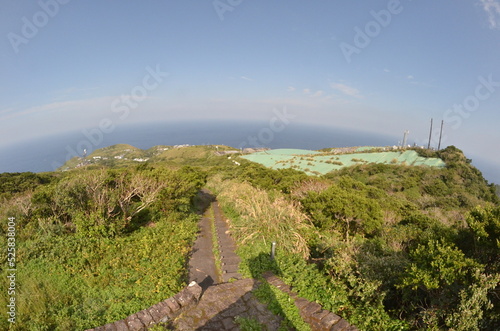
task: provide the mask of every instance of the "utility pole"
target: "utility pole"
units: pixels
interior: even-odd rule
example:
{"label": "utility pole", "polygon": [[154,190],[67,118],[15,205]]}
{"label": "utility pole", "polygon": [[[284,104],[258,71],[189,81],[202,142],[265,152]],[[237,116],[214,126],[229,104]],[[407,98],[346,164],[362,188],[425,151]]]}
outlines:
{"label": "utility pole", "polygon": [[402,144],[402,147],[405,148],[407,143],[407,137],[409,133],[409,131],[407,130],[405,131],[404,132],[404,136]]}
{"label": "utility pole", "polygon": [[443,130],[444,120],[442,120],[441,125],[440,134],[438,147],[438,151],[440,150],[442,135]]}
{"label": "utility pole", "polygon": [[432,136],[433,123],[433,119],[431,118],[430,132],[429,136],[428,149],[430,149],[431,140]]}

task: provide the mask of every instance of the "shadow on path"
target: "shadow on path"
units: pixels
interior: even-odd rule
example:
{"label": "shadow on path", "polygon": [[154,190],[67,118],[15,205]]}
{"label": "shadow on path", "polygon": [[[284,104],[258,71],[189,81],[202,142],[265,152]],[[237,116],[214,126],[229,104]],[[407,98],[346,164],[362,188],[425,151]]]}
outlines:
{"label": "shadow on path", "polygon": [[212,285],[218,283],[219,277],[215,264],[213,253],[212,236],[209,206],[215,201],[215,197],[207,190],[203,188],[198,194],[195,200],[195,206],[199,215],[203,215],[199,222],[199,229],[198,236],[194,244],[188,264],[189,276],[189,282],[195,281],[205,290]]}
{"label": "shadow on path", "polygon": [[[293,330],[293,323],[284,317],[285,313],[278,300],[272,291],[269,284],[262,278],[263,267],[270,267],[269,270],[276,271],[277,267],[267,254],[261,254],[257,257],[249,261],[252,278],[244,279],[229,283],[225,283],[212,286],[205,291],[197,307],[184,314],[175,323],[176,330],[241,330],[240,325],[259,327],[263,330],[277,330],[284,327]],[[260,302],[254,294],[258,291],[258,297],[266,303]]]}

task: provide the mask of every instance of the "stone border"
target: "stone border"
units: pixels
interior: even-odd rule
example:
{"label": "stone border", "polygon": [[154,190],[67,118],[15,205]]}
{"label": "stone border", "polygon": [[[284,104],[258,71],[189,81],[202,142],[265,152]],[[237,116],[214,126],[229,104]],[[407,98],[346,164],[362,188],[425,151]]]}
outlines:
{"label": "stone border", "polygon": [[312,330],[323,331],[360,331],[356,327],[350,324],[339,316],[329,311],[325,310],[317,303],[311,302],[304,298],[298,297],[297,293],[293,292],[291,287],[285,283],[271,272],[267,272],[263,274],[263,278],[270,284],[276,287],[283,292],[288,294],[293,299],[296,306],[299,310],[301,317],[311,326]]}
{"label": "stone border", "polygon": [[173,319],[177,316],[184,310],[194,306],[199,300],[202,293],[202,288],[194,281],[174,296],[137,313],[129,316],[125,319],[87,330],[85,331],[131,331],[146,330],[158,323],[163,323]]}
{"label": "stone border", "polygon": [[242,279],[242,275],[238,272],[241,259],[235,252],[237,247],[234,240],[230,235],[229,226],[223,213],[217,201],[212,204],[214,218],[215,232],[217,239],[218,248],[220,255],[220,260],[222,275],[221,274],[223,283],[230,281],[231,279],[236,280]]}

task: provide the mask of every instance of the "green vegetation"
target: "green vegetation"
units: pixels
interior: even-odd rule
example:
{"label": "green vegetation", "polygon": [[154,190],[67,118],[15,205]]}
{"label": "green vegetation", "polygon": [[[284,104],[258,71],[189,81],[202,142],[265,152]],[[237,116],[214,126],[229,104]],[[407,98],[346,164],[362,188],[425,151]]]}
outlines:
{"label": "green vegetation", "polygon": [[288,294],[283,293],[282,291],[264,281],[253,293],[260,301],[266,304],[269,310],[275,314],[283,317],[284,319],[281,324],[279,329],[284,331],[288,330],[309,331],[311,330],[310,326],[302,320],[299,311]]}
{"label": "green vegetation", "polygon": [[[67,170],[84,167],[94,169],[102,167],[114,168],[135,167],[141,164],[152,164],[159,165],[171,168],[179,168],[185,165],[197,166],[205,168],[216,166],[232,164],[223,153],[229,151],[233,153],[238,151],[233,148],[224,146],[156,146],[146,150],[142,150],[131,145],[119,144],[96,150],[90,155],[84,158],[73,158],[60,168],[62,170]],[[236,154],[227,154],[231,156]]]}
{"label": "green vegetation", "polygon": [[245,318],[238,316],[235,319],[236,324],[238,325],[241,331],[262,331],[266,329],[264,325],[261,325],[257,319],[251,318]]}
{"label": "green vegetation", "polygon": [[346,148],[333,151],[324,150],[321,152],[304,150],[280,149],[254,153],[249,155],[242,156],[243,159],[252,161],[273,169],[280,169],[293,168],[301,170],[308,174],[317,176],[326,174],[332,171],[365,163],[404,165],[410,165],[415,166],[424,165],[432,167],[442,168],[447,166],[438,155],[428,156],[421,155],[421,149],[408,149],[394,150],[391,148]]}
{"label": "green vegetation", "polygon": [[[10,330],[75,330],[89,328],[115,321],[148,307],[178,292],[186,283],[186,261],[196,234],[198,217],[192,207],[192,199],[204,184],[206,175],[201,171],[187,167],[177,170],[143,166],[138,168],[81,170],[55,176],[26,174],[2,175],[2,179],[12,185],[5,186],[0,211],[0,219],[16,218],[17,260],[16,297],[17,320],[10,326]],[[7,248],[6,238],[7,223],[2,221],[0,245]],[[3,249],[0,253],[0,262],[6,266],[7,252]],[[0,329],[9,329],[8,322],[3,317],[0,321]],[[7,293],[6,282],[0,282],[0,293]],[[8,298],[2,294],[0,304],[6,307]],[[5,280],[7,271],[3,269],[0,276]]]}
{"label": "green vegetation", "polygon": [[[205,184],[216,195],[227,217],[242,260],[240,273],[258,279],[264,271],[272,270],[302,296],[345,318],[362,330],[489,330],[500,329],[500,206],[497,186],[489,184],[458,148],[449,147],[441,151],[414,150],[408,153],[376,151],[385,155],[384,162],[369,162],[364,149],[345,149],[345,155],[329,150],[300,154],[276,164],[283,168],[273,170],[240,157],[238,153],[224,154],[230,147],[197,146],[177,148],[163,146],[144,151],[123,144],[95,152],[84,160],[74,158],[64,168],[72,169],[80,163],[79,169],[45,174],[0,174],[0,246],[6,247],[7,218],[15,216],[17,224],[18,319],[12,330],[72,330],[88,328],[118,320],[167,298],[183,287],[186,281],[186,262],[196,234],[199,211],[194,208],[197,194]],[[289,297],[270,285],[263,284],[255,294],[286,319],[282,327],[305,328]],[[310,161],[321,167],[334,167],[339,170],[328,172],[318,168],[314,177],[295,169],[284,169],[293,162],[296,169],[304,169]],[[261,330],[256,320],[239,318],[237,322],[244,330]],[[268,259],[272,241],[278,243],[275,262]],[[7,252],[1,251],[0,262],[6,266]],[[0,329],[8,329],[7,321],[0,318]],[[423,166],[430,157],[435,167]],[[0,282],[0,292],[6,293],[5,282]],[[6,296],[0,296],[0,305],[6,306]],[[6,278],[6,270],[1,270],[0,276]],[[417,161],[404,163],[415,156]]]}
{"label": "green vegetation", "polygon": [[[447,167],[410,166],[399,164],[360,164],[318,177],[304,177],[303,173],[289,169],[273,170],[254,165],[245,164],[237,171],[226,173],[222,171],[209,179],[208,185],[215,192],[231,224],[231,230],[239,245],[238,253],[242,258],[241,273],[257,278],[263,271],[272,270],[293,287],[298,294],[340,315],[363,330],[409,330],[426,329],[491,330],[500,328],[500,255],[500,207],[495,185],[489,185],[457,148],[449,147],[428,156],[442,158]],[[269,259],[271,241],[277,241],[277,256],[274,264]]]}
{"label": "green vegetation", "polygon": [[214,210],[211,208],[206,212],[211,214],[209,215],[212,237],[212,253],[213,253],[216,270],[220,280],[216,280],[219,282],[222,277],[221,278],[222,273],[221,256],[219,246],[218,239],[216,231],[215,220]]}

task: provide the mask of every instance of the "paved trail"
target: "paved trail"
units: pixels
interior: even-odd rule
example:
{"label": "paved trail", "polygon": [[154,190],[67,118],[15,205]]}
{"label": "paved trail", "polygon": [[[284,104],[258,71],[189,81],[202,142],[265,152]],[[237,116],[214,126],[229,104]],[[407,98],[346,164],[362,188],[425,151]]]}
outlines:
{"label": "paved trail", "polygon": [[[213,331],[228,330],[240,330],[240,324],[251,319],[261,325],[264,330],[274,331],[279,329],[283,318],[272,313],[266,306],[254,297],[253,291],[260,286],[260,281],[248,278],[244,279],[238,272],[240,258],[235,252],[236,246],[229,233],[229,229],[216,200],[207,190],[200,192],[200,206],[202,216],[199,225],[200,231],[189,262],[189,279],[192,283],[174,296],[122,320],[89,330],[90,331],[143,331],[158,323],[170,329],[182,331],[203,330]],[[269,272],[264,274],[262,282],[266,282],[288,294],[293,301],[303,319],[315,330],[336,331],[358,331],[339,316],[322,309],[320,305],[297,296],[289,286]],[[221,260],[214,258],[214,241]]]}
{"label": "paved trail", "polygon": [[[253,292],[260,284],[256,279],[243,279],[237,270],[241,259],[235,252],[236,246],[229,233],[229,228],[217,202],[207,191],[202,192],[210,203],[199,224],[200,232],[193,249],[192,257],[189,262],[189,273],[190,281],[196,281],[203,289],[200,299],[195,307],[185,310],[170,323],[175,330],[183,331],[202,330],[214,331],[227,330],[240,330],[238,322],[242,319],[252,319],[262,325],[265,330],[273,331],[279,329],[283,318],[272,313],[266,306],[255,298]],[[322,309],[320,305],[297,296],[291,288],[271,273],[266,273],[263,280],[289,294],[306,322],[315,330],[342,331],[359,331],[348,323],[339,316]],[[216,261],[213,252],[213,238],[212,227],[214,227],[216,238],[216,248],[220,253],[220,261]]]}
{"label": "paved trail", "polygon": [[174,321],[174,327],[180,331],[205,330],[211,330],[215,331],[224,330],[241,330],[236,322],[236,317],[245,318],[251,318],[256,320],[261,324],[266,326],[268,330],[278,330],[282,319],[269,311],[266,306],[258,301],[251,292],[257,285],[253,279],[244,279],[235,282],[216,285],[210,287],[204,292],[196,308],[187,311]]}
{"label": "paved trail", "polygon": [[[215,199],[211,199],[210,208],[206,210],[199,224],[200,232],[193,249],[193,253],[189,263],[189,280],[197,282],[205,290],[197,306],[181,314],[173,323],[176,330],[188,331],[197,330],[240,330],[236,322],[236,317],[245,318],[252,318],[267,326],[267,330],[277,330],[281,322],[281,318],[272,313],[253,296],[252,292],[258,284],[254,279],[243,279],[238,272],[238,266],[241,258],[235,253],[236,246],[229,234],[229,229],[227,223],[223,217],[219,206]],[[217,270],[213,253],[213,243],[212,222],[214,222],[218,249],[221,257],[220,266],[220,271]],[[206,190],[204,194],[209,194]]]}

